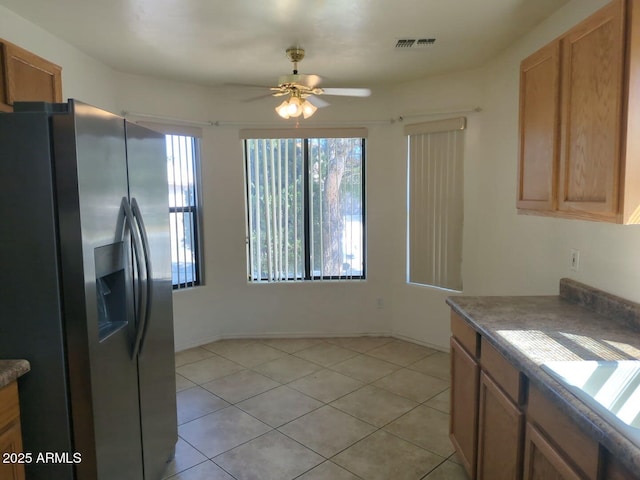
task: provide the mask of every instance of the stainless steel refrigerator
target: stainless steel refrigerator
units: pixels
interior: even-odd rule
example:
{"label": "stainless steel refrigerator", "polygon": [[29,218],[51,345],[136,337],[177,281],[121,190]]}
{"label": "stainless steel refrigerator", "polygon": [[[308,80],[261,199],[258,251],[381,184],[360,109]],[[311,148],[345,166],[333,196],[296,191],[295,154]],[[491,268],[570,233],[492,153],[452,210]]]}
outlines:
{"label": "stainless steel refrigerator", "polygon": [[[32,461],[26,465],[27,480],[142,480],[158,480],[174,451],[177,435],[167,165],[164,136],[129,122],[120,117],[72,99],[64,104],[23,103],[15,106],[16,113],[0,113],[0,275],[0,358],[25,358],[31,362],[31,371],[19,380],[19,388],[24,452],[32,452]],[[49,462],[37,461],[39,454],[54,453]]]}

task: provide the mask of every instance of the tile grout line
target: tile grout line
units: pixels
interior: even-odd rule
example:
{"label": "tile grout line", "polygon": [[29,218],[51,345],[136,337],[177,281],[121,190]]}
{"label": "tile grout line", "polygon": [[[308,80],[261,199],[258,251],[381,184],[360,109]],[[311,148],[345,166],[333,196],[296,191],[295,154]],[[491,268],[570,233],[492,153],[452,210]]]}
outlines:
{"label": "tile grout line", "polygon": [[[224,401],[227,405],[188,421],[180,425],[185,425],[190,422],[232,406],[270,428],[268,431],[217,454],[210,458],[195,447],[184,438],[180,437],[183,441],[216,465],[232,477],[237,478],[215,462],[215,458],[270,433],[275,431],[325,459],[316,465],[296,476],[298,478],[326,462],[335,463],[330,460],[358,443],[382,430],[386,433],[438,457],[443,460],[420,478],[424,479],[443,464],[449,460],[454,454],[445,457],[400,436],[384,429],[394,422],[418,408],[424,406],[444,415],[450,414],[425,404],[451,387],[450,384],[445,388],[420,401],[402,395],[382,386],[373,384],[403,369],[421,374],[436,380],[447,381],[442,378],[409,368],[413,365],[437,353],[437,349],[405,365],[399,364],[367,354],[372,351],[397,340],[391,337],[389,341],[363,352],[325,340],[315,345],[311,345],[293,352],[288,352],[263,342],[258,339],[255,342],[282,352],[282,356],[249,367],[216,352],[200,347],[210,352],[212,356],[182,365],[186,365],[218,356],[239,366],[243,369],[200,383],[196,382],[181,374],[177,374],[192,382],[194,386],[180,391],[184,391],[198,386],[218,399]],[[329,457],[324,456],[310,447],[291,437],[279,429],[325,407],[329,406],[357,420],[375,428],[374,431],[355,441]],[[413,407],[379,427],[364,420],[331,404],[367,386],[371,386],[416,403]],[[236,405],[240,403],[273,390],[280,387],[284,386],[295,392],[320,402],[321,405],[276,427],[272,426]],[[202,385],[210,382],[237,374],[244,371],[250,371],[269,379],[278,384],[264,391],[235,402],[230,402]],[[288,385],[296,381],[316,374],[323,370],[333,372],[363,384],[357,388],[326,402]],[[369,358],[390,363],[398,368],[392,372],[369,381],[364,381],[347,373],[333,370],[333,366],[359,356],[365,356]],[[303,360],[318,366],[319,369],[283,382],[255,369],[267,363],[289,357]],[[323,365],[294,354],[324,343],[354,352],[352,356],[327,365]],[[336,464],[358,478],[360,477],[341,465]],[[183,472],[205,462],[201,462],[182,471]],[[175,476],[182,472],[176,472]]]}

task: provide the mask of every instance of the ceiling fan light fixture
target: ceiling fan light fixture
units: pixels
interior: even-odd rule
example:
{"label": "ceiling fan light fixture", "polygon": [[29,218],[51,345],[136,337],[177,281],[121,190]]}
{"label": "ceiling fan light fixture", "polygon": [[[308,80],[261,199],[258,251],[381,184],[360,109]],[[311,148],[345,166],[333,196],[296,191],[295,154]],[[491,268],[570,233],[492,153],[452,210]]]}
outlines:
{"label": "ceiling fan light fixture", "polygon": [[298,117],[303,113],[302,106],[302,102],[300,98],[296,96],[291,96],[288,102],[287,107],[287,112],[290,117]]}
{"label": "ceiling fan light fixture", "polygon": [[303,118],[306,119],[310,117],[316,112],[317,108],[317,107],[310,102],[306,100],[304,100],[302,106],[302,110]]}
{"label": "ceiling fan light fixture", "polygon": [[286,119],[299,117],[301,114],[305,119],[311,117],[318,108],[309,102],[309,101],[293,94],[290,98],[284,101],[278,106],[275,109],[279,116]]}
{"label": "ceiling fan light fixture", "polygon": [[280,105],[275,108],[275,110],[278,114],[280,116],[285,119],[286,119],[290,118],[289,109],[289,100],[284,100]]}

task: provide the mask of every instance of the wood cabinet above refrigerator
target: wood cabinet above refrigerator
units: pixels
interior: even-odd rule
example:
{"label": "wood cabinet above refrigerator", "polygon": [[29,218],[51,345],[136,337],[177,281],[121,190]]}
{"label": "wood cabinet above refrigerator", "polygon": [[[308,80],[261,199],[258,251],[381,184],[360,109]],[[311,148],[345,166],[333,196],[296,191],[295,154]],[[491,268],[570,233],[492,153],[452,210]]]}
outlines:
{"label": "wood cabinet above refrigerator", "polygon": [[0,111],[13,112],[13,103],[19,101],[39,101],[55,103],[62,101],[61,67],[7,41],[0,39]]}
{"label": "wood cabinet above refrigerator", "polygon": [[520,71],[520,100],[519,157],[517,203],[518,212],[559,217],[628,224],[640,222],[640,3],[636,0],[614,0],[560,37],[522,61]]}

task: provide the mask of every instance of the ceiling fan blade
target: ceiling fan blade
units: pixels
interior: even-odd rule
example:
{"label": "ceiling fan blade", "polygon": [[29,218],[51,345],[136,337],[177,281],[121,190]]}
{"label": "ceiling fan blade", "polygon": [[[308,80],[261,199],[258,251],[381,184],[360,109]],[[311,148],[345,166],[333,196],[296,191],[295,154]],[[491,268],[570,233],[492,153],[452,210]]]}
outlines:
{"label": "ceiling fan blade", "polygon": [[371,95],[371,90],[366,88],[323,88],[323,94],[327,95],[346,96],[363,97],[367,97]]}
{"label": "ceiling fan blade", "polygon": [[272,93],[268,93],[259,96],[253,97],[243,100],[242,101],[243,103],[247,103],[255,101],[274,96]]}
{"label": "ceiling fan blade", "polygon": [[256,84],[238,83],[225,83],[222,85],[230,87],[244,87],[257,88],[268,89],[272,88],[272,85],[260,85]]}
{"label": "ceiling fan blade", "polygon": [[322,108],[330,105],[329,103],[315,95],[310,95],[306,97],[306,100],[310,102],[313,105],[318,108]]}

